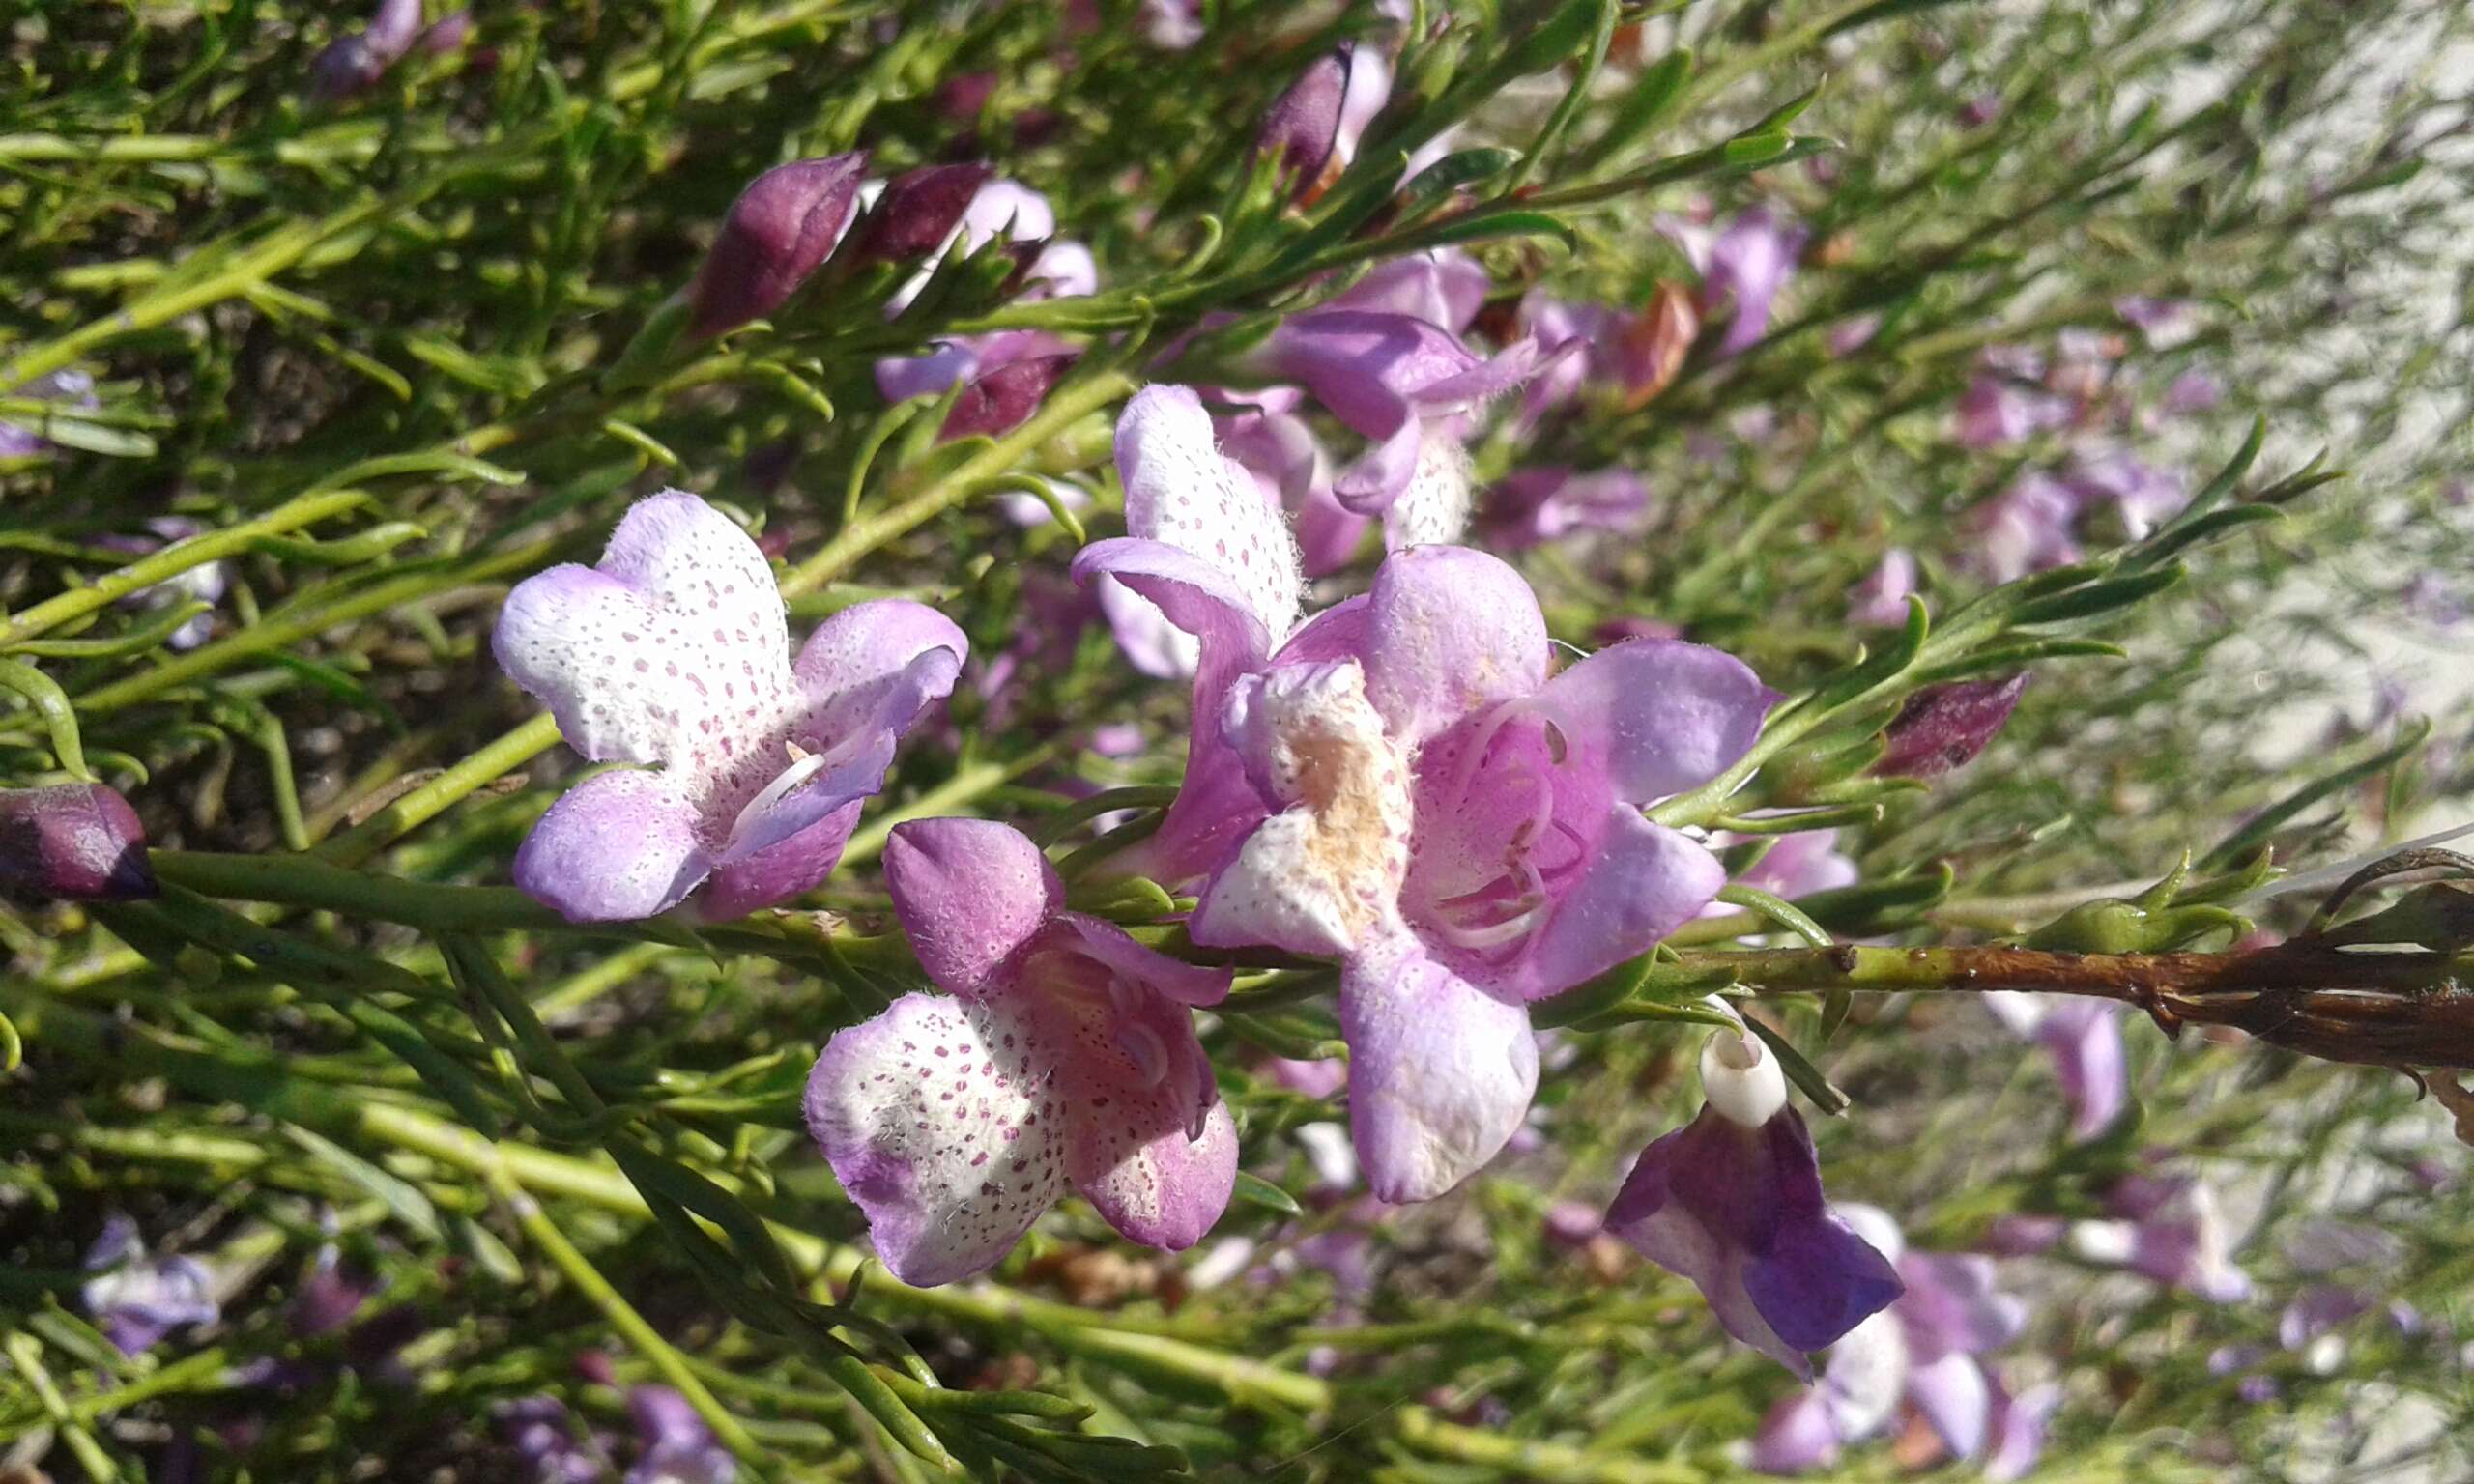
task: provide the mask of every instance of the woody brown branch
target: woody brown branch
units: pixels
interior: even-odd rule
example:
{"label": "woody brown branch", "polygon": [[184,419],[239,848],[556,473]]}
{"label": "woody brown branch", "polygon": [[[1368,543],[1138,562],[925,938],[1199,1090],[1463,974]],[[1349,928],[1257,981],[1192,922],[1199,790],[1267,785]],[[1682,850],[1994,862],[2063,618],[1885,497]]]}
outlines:
{"label": "woody brown branch", "polygon": [[2135,1005],[2150,1013],[2171,1035],[2190,1023],[2233,1027],[2268,1042],[2325,1060],[2382,1066],[2474,1069],[2474,955],[2419,950],[2365,951],[2305,939],[2275,946],[2229,953],[2084,955],[2005,947],[1889,948],[1842,945],[1830,949],[1686,954],[1683,962],[1692,972],[1725,971],[1745,985],[1767,992],[1819,992],[1838,988],[1872,991],[1975,992],[2001,990],[2089,995]]}

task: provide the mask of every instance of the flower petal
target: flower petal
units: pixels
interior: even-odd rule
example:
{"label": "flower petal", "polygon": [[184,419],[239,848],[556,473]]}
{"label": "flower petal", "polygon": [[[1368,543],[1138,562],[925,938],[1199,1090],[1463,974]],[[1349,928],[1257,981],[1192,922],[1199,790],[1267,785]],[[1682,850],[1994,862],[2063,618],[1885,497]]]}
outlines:
{"label": "flower petal", "polygon": [[1596,856],[1559,900],[1509,978],[1496,987],[1532,999],[1556,994],[1643,954],[1702,910],[1727,882],[1723,865],[1708,850],[1681,833],[1647,821],[1632,806],[1617,804],[1611,812]]}
{"label": "flower petal", "polygon": [[1934,1361],[1916,1365],[1910,1375],[1909,1395],[1954,1457],[1971,1459],[1985,1448],[1993,1408],[1990,1383],[1980,1363],[1970,1355],[1951,1353]]}
{"label": "flower petal", "polygon": [[1333,484],[1333,496],[1344,511],[1369,517],[1387,513],[1417,479],[1430,436],[1423,420],[1411,416],[1340,472]]}
{"label": "flower petal", "polygon": [[2025,1476],[2035,1469],[2051,1418],[2063,1398],[2058,1386],[2050,1384],[2033,1386],[2012,1398],[1994,1386],[1992,1401],[1991,1451],[1983,1466],[1984,1477],[1999,1484]]}
{"label": "flower petal", "polygon": [[1823,1394],[1809,1389],[1800,1389],[1782,1395],[1766,1415],[1753,1441],[1749,1461],[1755,1470],[1775,1475],[1793,1475],[1830,1466],[1838,1459],[1841,1443]]}
{"label": "flower petal", "polygon": [[1174,625],[1157,604],[1105,574],[1097,579],[1094,592],[1103,614],[1121,652],[1136,671],[1163,680],[1192,677],[1199,666],[1199,640]]}
{"label": "flower petal", "polygon": [[1343,966],[1339,1004],[1342,1032],[1351,1051],[1350,1100],[1353,1138],[1371,1191],[1378,1199],[1394,1203],[1431,1199],[1447,1192],[1494,1156],[1521,1125],[1538,1084],[1538,1049],[1523,1008],[1504,1003],[1447,971],[1409,938],[1387,939],[1352,955]]}
{"label": "flower petal", "polygon": [[1547,677],[1549,651],[1544,621],[1529,585],[1515,571],[1495,557],[1464,548],[1435,546],[1396,553],[1378,571],[1368,604],[1365,664],[1367,695],[1403,745],[1421,743],[1480,707],[1535,692]]}
{"label": "flower petal", "polygon": [[885,843],[884,871],[894,909],[923,969],[935,984],[960,996],[984,997],[991,993],[990,978],[1063,906],[1063,885],[1037,845],[1013,827],[986,819],[937,818],[895,825]]}
{"label": "flower petal", "polygon": [[2026,1302],[1996,1288],[1993,1259],[1977,1252],[1953,1254],[1911,1252],[1896,1261],[1907,1290],[1896,1310],[1919,1361],[1932,1361],[1951,1353],[1989,1354],[2012,1342],[2024,1329],[2028,1314]]}
{"label": "flower petal", "polygon": [[1140,943],[1116,925],[1079,913],[1058,913],[1055,923],[1079,938],[1079,952],[1105,966],[1180,1005],[1202,1008],[1224,1000],[1233,980],[1233,970],[1194,965],[1161,953]]}
{"label": "flower petal", "polygon": [[752,539],[700,498],[672,489],[638,502],[620,522],[597,568],[560,565],[525,581],[510,593],[494,633],[494,648],[501,665],[519,685],[550,705],[569,745],[590,759],[654,763],[702,775],[719,767],[705,752],[714,741],[703,722],[725,713],[730,724],[717,729],[737,735],[741,720],[759,720],[790,686],[785,608],[768,564]]}
{"label": "flower petal", "polygon": [[1214,564],[1181,548],[1159,541],[1131,537],[1102,540],[1083,546],[1073,562],[1072,571],[1077,582],[1088,585],[1104,573],[1157,605],[1172,624],[1199,640],[1206,656],[1216,646],[1223,647],[1239,667],[1251,667],[1268,654],[1279,637],[1267,628],[1252,607],[1251,599]]}
{"label": "flower petal", "polygon": [[536,823],[516,853],[511,871],[518,887],[573,922],[633,921],[655,916],[681,901],[708,873],[712,861],[698,840],[697,815],[666,774],[615,770],[590,779],[564,793]]}
{"label": "flower petal", "polygon": [[699,901],[699,913],[708,922],[725,922],[795,899],[820,884],[833,870],[862,813],[864,799],[850,798],[786,835],[770,837],[766,844],[729,854],[714,870]]}
{"label": "flower petal", "polygon": [[1758,1160],[1756,1138],[1705,1106],[1692,1123],[1654,1141],[1645,1149],[1626,1177],[1607,1213],[1607,1227],[1649,1260],[1693,1283],[1703,1294],[1712,1315],[1728,1334],[1776,1360],[1803,1381],[1812,1378],[1808,1356],[1780,1339],[1743,1287],[1743,1272],[1748,1257],[1740,1221],[1713,1222],[1704,1209],[1711,1204],[1706,1186],[1716,1186],[1726,1208],[1739,1212],[1756,1209],[1764,1199],[1766,1171]]}
{"label": "flower petal", "polygon": [[1564,731],[1580,766],[1603,768],[1612,781],[1617,798],[1639,805],[1705,784],[1741,756],[1757,738],[1764,716],[1778,699],[1744,664],[1714,648],[1674,641],[1637,638],[1603,649],[1554,677],[1539,693],[1539,704]]}
{"label": "flower petal", "polygon": [[1221,572],[1274,643],[1295,626],[1303,585],[1300,556],[1283,513],[1243,467],[1219,449],[1208,414],[1192,388],[1160,385],[1145,387],[1129,402],[1116,432],[1115,457],[1124,486],[1127,526],[1131,535],[1160,541],[1194,555]]}
{"label": "flower petal", "polygon": [[1117,1231],[1132,1241],[1173,1251],[1191,1247],[1213,1228],[1230,1200],[1239,1153],[1233,1122],[1224,1104],[1215,1102],[1205,1111],[1201,1135],[1189,1139],[1183,1128],[1167,1122],[1167,1101],[1157,1094],[1122,1093],[1078,1105],[1076,1130],[1068,1152],[1069,1176],[1075,1186]]}
{"label": "flower petal", "polygon": [[1057,1053],[1021,1009],[911,993],[864,1024],[840,1031],[828,1042],[812,1071],[805,1096],[805,1122],[849,1196],[866,1214],[877,1250],[897,1277],[915,1286],[935,1286],[992,1268],[1062,1190],[1064,1182],[1059,1098],[1050,1083]]}
{"label": "flower petal", "polygon": [[2055,1060],[2057,1074],[2073,1110],[2069,1132],[2075,1140],[2091,1139],[2112,1125],[2128,1102],[2128,1070],[2120,1019],[2111,1003],[2068,997],[2046,1013],[2035,1033]]}
{"label": "flower petal", "polygon": [[1458,437],[1432,424],[1424,424],[1425,431],[1420,444],[1418,461],[1409,480],[1385,513],[1384,538],[1387,550],[1397,551],[1413,546],[1456,542],[1466,533],[1475,498],[1471,459]]}

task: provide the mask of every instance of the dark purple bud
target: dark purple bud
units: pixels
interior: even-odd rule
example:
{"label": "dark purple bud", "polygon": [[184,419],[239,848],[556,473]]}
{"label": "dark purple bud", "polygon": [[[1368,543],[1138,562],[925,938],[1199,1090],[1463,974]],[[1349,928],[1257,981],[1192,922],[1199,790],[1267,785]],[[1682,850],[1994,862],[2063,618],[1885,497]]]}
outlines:
{"label": "dark purple bud", "polygon": [[740,326],[779,308],[833,250],[852,217],[865,152],[853,152],[834,157],[795,161],[768,170],[750,183],[731,208],[690,291],[689,335],[702,339]]}
{"label": "dark purple bud", "polygon": [[1318,190],[1338,138],[1353,53],[1347,46],[1315,60],[1266,110],[1254,145],[1256,157],[1277,157],[1293,197],[1302,198]]}
{"label": "dark purple bud", "polygon": [[375,1276],[360,1264],[345,1260],[331,1247],[323,1250],[295,1297],[289,1317],[290,1329],[297,1337],[309,1338],[331,1333],[349,1323],[377,1288]]}
{"label": "dark purple bud", "polygon": [[1886,729],[1886,751],[1874,770],[1877,774],[1932,777],[1957,768],[1978,756],[2008,721],[2030,678],[2024,672],[2001,679],[1954,682],[1927,687],[1913,694]]}
{"label": "dark purple bud", "polygon": [[146,856],[144,829],[132,809],[117,791],[99,784],[70,784],[43,787],[0,790],[0,884],[40,897],[82,900],[124,900],[155,897],[159,891]]}
{"label": "dark purple bud", "polygon": [[858,231],[847,261],[854,269],[873,263],[909,261],[939,250],[960,225],[966,208],[994,173],[988,164],[976,163],[924,166],[893,178]]}
{"label": "dark purple bud", "polygon": [[978,435],[996,436],[1013,430],[1030,417],[1077,357],[1071,354],[1031,357],[1004,365],[968,384],[955,402],[940,431],[940,442]]}

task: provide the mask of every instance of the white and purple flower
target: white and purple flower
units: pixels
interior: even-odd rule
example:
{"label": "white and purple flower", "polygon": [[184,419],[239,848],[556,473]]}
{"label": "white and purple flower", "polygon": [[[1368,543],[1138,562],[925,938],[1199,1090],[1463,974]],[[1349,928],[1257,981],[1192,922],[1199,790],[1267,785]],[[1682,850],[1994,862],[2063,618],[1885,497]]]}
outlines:
{"label": "white and purple flower", "polygon": [[97,1274],[85,1281],[80,1294],[89,1316],[119,1350],[132,1356],[148,1351],[180,1327],[216,1324],[221,1315],[212,1274],[203,1262],[185,1256],[148,1257],[134,1220],[117,1212],[107,1216],[102,1231],[85,1255],[84,1268]]}
{"label": "white and purple flower", "polygon": [[898,1277],[922,1287],[954,1281],[992,1268],[1060,1195],[1078,1191],[1128,1239],[1175,1251],[1193,1245],[1217,1221],[1233,1190],[1236,1134],[1192,1026],[1189,1008],[1218,1003],[1231,975],[1188,964],[1144,948],[1113,925],[1063,909],[1063,886],[1036,845],[1012,828],[986,820],[934,819],[896,826],[886,845],[885,873],[895,911],[926,974],[948,995],[907,994],[872,1020],[835,1034],[813,1068],[805,1099],[806,1122],[848,1194],[866,1213],[877,1250]]}
{"label": "white and purple flower", "polygon": [[949,694],[968,648],[961,630],[931,608],[899,599],[861,603],[833,614],[791,659],[783,600],[762,552],[739,528],[698,497],[672,489],[637,503],[620,523],[597,566],[561,565],[525,581],[508,597],[493,641],[503,670],[554,711],[561,735],[588,759],[648,766],[601,774],[569,790],[538,822],[514,859],[517,884],[574,922],[633,920],[665,912],[703,884],[702,913],[710,921],[731,918],[799,896],[830,873],[867,798],[878,791],[901,738],[931,704]]}

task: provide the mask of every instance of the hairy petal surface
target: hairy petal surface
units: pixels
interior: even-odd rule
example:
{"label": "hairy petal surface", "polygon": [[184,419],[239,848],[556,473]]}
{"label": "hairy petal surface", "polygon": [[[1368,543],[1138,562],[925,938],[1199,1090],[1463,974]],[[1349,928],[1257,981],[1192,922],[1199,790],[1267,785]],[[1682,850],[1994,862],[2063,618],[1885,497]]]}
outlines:
{"label": "hairy petal surface", "polygon": [[1431,960],[1414,939],[1403,936],[1373,943],[1345,961],[1340,987],[1340,1021],[1350,1051],[1351,1133],[1372,1194],[1388,1203],[1428,1200],[1444,1194],[1493,1157],[1519,1128],[1539,1080],[1537,1046],[1523,1008],[1498,1000]]}

